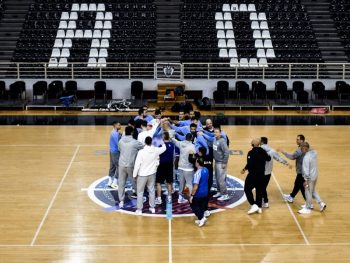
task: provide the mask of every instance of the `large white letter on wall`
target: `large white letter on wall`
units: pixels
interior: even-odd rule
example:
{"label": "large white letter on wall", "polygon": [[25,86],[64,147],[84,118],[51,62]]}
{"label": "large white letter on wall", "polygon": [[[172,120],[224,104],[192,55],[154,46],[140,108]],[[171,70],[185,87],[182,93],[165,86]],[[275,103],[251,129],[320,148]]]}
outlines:
{"label": "large white letter on wall", "polygon": [[[268,67],[267,58],[275,58],[275,53],[273,47],[265,13],[257,13],[256,11],[255,4],[231,4],[223,4],[222,12],[217,12],[215,15],[219,52],[219,57],[224,58],[229,58],[231,67]],[[251,28],[253,31],[253,38],[255,41],[255,46],[257,54],[255,58],[240,58],[239,60],[236,47],[234,30],[232,16],[233,12],[249,12],[249,16],[251,23]]]}
{"label": "large white letter on wall", "polygon": [[[92,39],[91,42],[91,47],[89,53],[88,67],[102,67],[106,66],[106,59],[108,56],[109,40],[111,36],[112,22],[113,16],[111,12],[105,12],[105,4],[96,4],[92,3],[88,4],[83,4],[73,3],[70,12],[62,12],[58,30],[51,56],[49,63],[49,67],[68,67],[68,59],[71,54],[70,50],[72,46],[72,40],[82,38]],[[79,12],[96,12],[96,16],[94,21],[94,30],[86,29],[77,29],[78,15]]]}

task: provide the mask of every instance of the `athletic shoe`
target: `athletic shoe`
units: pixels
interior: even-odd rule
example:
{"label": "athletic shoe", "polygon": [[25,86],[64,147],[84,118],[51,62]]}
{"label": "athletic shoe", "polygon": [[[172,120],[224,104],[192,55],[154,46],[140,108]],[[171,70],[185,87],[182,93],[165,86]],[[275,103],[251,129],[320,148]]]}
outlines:
{"label": "athletic shoe", "polygon": [[[306,204],[302,205],[301,206],[302,210],[303,208],[307,208],[306,205]],[[314,209],[314,206],[312,204],[311,207],[308,209]]]}
{"label": "athletic shoe", "polygon": [[224,195],[223,195],[216,200],[220,201],[225,201],[230,199],[230,196],[226,194]]}
{"label": "athletic shoe", "polygon": [[178,199],[178,203],[181,204],[186,203],[189,201],[187,200],[180,195]]}
{"label": "athletic shoe", "polygon": [[155,208],[149,208],[149,211],[153,214],[155,214]]}
{"label": "athletic shoe", "polygon": [[136,216],[137,215],[142,215],[142,210],[138,209],[135,211]]}
{"label": "athletic shoe", "polygon": [[283,194],[283,199],[288,202],[291,203],[293,203],[294,199],[294,198],[289,195],[291,194]]}
{"label": "athletic shoe", "polygon": [[258,214],[262,214],[262,208],[259,208],[257,212]]}
{"label": "athletic shoe", "polygon": [[110,187],[111,187],[113,180],[113,178],[109,176],[107,186]]}
{"label": "athletic shoe", "polygon": [[323,212],[326,208],[326,204],[323,202],[321,202],[320,205],[320,211]]}
{"label": "athletic shoe", "polygon": [[253,205],[252,205],[250,209],[247,213],[249,214],[258,213],[262,213],[258,210],[260,209],[261,210],[261,208],[260,208],[255,204]]}
{"label": "athletic shoe", "polygon": [[113,183],[109,186],[114,189],[118,189],[118,185]]}
{"label": "athletic shoe", "polygon": [[311,212],[311,210],[307,208],[302,208],[304,209],[301,209],[297,212],[300,214],[310,214]]}
{"label": "athletic shoe", "polygon": [[120,201],[119,203],[119,207],[121,210],[124,206],[124,201]]}
{"label": "athletic shoe", "polygon": [[200,220],[195,220],[195,224],[199,225],[200,224]]}
{"label": "athletic shoe", "polygon": [[168,203],[172,203],[172,196],[170,195],[168,196],[167,197],[167,201]]}
{"label": "athletic shoe", "polygon": [[209,210],[206,210],[204,213],[205,218],[206,217],[209,217],[211,214]]}
{"label": "athletic shoe", "polygon": [[217,198],[221,196],[221,194],[222,193],[218,192],[214,195],[213,194],[213,198]]}
{"label": "athletic shoe", "polygon": [[155,201],[155,204],[158,205],[162,204],[162,200],[161,197],[157,197]]}
{"label": "athletic shoe", "polygon": [[262,205],[263,208],[269,208],[269,203],[267,201],[265,204],[265,201]]}
{"label": "athletic shoe", "polygon": [[204,226],[205,222],[206,224],[207,218],[203,216],[203,217],[200,221],[198,225],[200,227]]}
{"label": "athletic shoe", "polygon": [[134,191],[131,196],[131,198],[136,199],[137,199],[137,195]]}

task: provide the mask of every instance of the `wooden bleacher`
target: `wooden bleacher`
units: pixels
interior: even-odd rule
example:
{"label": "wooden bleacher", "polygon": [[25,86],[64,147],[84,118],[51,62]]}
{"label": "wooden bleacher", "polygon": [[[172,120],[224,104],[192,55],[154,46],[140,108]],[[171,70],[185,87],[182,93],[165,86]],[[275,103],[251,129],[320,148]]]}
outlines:
{"label": "wooden bleacher", "polygon": [[[185,91],[185,84],[181,83],[159,83],[157,87],[157,103],[158,107],[170,108],[170,107],[176,103],[186,102],[186,98],[185,95],[180,96],[176,96],[175,91],[174,93],[175,88],[182,86]],[[167,92],[167,90],[170,96],[166,98]]]}

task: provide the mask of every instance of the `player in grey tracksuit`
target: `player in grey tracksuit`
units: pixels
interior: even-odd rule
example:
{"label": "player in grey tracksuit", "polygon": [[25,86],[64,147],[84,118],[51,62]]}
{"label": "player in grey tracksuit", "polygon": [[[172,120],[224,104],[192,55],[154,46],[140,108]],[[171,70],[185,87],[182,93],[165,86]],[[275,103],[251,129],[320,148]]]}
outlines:
{"label": "player in grey tracksuit", "polygon": [[264,183],[262,191],[263,202],[262,207],[267,208],[269,207],[268,201],[267,186],[268,186],[273,168],[273,159],[287,166],[288,166],[288,162],[284,159],[272,148],[268,145],[268,138],[266,137],[261,137],[261,146],[271,158],[271,160],[270,161],[266,161],[265,168],[265,172]]}
{"label": "player in grey tracksuit", "polygon": [[305,141],[301,146],[301,150],[305,155],[303,159],[302,168],[302,174],[305,181],[304,186],[305,187],[306,205],[302,209],[298,211],[301,214],[310,214],[312,206],[312,198],[316,199],[316,200],[320,206],[320,212],[325,211],[326,205],[322,200],[316,190],[316,185],[318,177],[317,151],[310,149],[310,145]]}
{"label": "player in grey tracksuit", "polygon": [[122,137],[119,142],[119,149],[120,153],[119,162],[119,169],[118,188],[119,206],[121,209],[124,205],[125,191],[125,185],[128,176],[132,180],[133,190],[136,191],[136,182],[132,179],[133,174],[133,170],[136,157],[139,150],[143,148],[143,143],[136,140],[132,137],[133,129],[130,125],[125,128],[125,136]]}
{"label": "player in grey tracksuit", "polygon": [[192,191],[192,181],[194,173],[194,169],[193,165],[189,160],[189,155],[195,153],[196,151],[194,144],[192,142],[192,133],[187,133],[184,141],[179,141],[174,138],[172,138],[172,140],[176,146],[180,149],[179,164],[178,163],[179,177],[179,196],[178,203],[185,203],[188,201],[182,196],[182,192],[185,186],[185,183],[188,188],[189,188],[190,192]]}
{"label": "player in grey tracksuit", "polygon": [[226,182],[227,170],[227,165],[229,157],[229,150],[226,141],[221,135],[221,129],[219,128],[215,128],[214,133],[215,137],[213,143],[213,154],[215,162],[215,175],[218,191],[217,195],[212,196],[218,198],[219,201],[224,201],[229,199],[230,198],[227,192]]}

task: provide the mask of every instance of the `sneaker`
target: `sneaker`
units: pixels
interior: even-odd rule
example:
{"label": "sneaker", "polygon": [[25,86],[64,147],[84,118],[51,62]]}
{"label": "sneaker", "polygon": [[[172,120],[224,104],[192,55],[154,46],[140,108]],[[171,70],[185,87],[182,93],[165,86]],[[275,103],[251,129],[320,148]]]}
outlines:
{"label": "sneaker", "polygon": [[305,208],[301,209],[297,212],[300,214],[310,214],[311,213],[311,209]]}
{"label": "sneaker", "polygon": [[288,202],[291,203],[293,203],[294,199],[294,198],[289,195],[291,194],[283,194],[283,199]]}
{"label": "sneaker", "polygon": [[131,196],[131,198],[136,199],[137,199],[137,195],[134,191]]}
{"label": "sneaker", "polygon": [[149,208],[149,211],[153,214],[155,214],[155,208]]}
{"label": "sneaker", "polygon": [[223,195],[216,200],[220,201],[225,201],[230,199],[230,196],[226,194],[224,195]]}
{"label": "sneaker", "polygon": [[114,189],[118,189],[118,185],[113,183],[109,186]]}
{"label": "sneaker", "polygon": [[257,212],[258,214],[262,214],[262,208],[259,208]]}
{"label": "sneaker", "polygon": [[167,201],[168,203],[172,203],[172,196],[168,195],[170,196],[167,196]]}
{"label": "sneaker", "polygon": [[251,214],[259,212],[259,210],[260,208],[255,204],[253,205],[252,205],[250,209],[250,210],[246,213]]}
{"label": "sneaker", "polygon": [[136,216],[137,215],[142,215],[142,210],[138,209],[135,211]]}
{"label": "sneaker", "polygon": [[113,178],[109,176],[107,186],[110,187],[111,187],[113,180]]}
{"label": "sneaker", "polygon": [[121,210],[124,206],[124,201],[120,201],[119,203],[119,207]]}
{"label": "sneaker", "polygon": [[181,204],[186,203],[189,201],[187,200],[180,195],[178,199],[178,203]]}
{"label": "sneaker", "polygon": [[269,203],[267,201],[265,204],[265,201],[262,205],[263,208],[269,208]]}
{"label": "sneaker", "polygon": [[203,217],[200,221],[198,225],[200,227],[201,227],[206,223],[207,219],[206,217]]}
{"label": "sneaker", "polygon": [[209,217],[211,214],[209,210],[206,210],[204,213],[205,218],[206,217]]}
{"label": "sneaker", "polygon": [[[306,204],[302,205],[301,206],[302,210],[303,208],[307,208],[306,205]],[[308,209],[314,209],[314,206],[312,204],[311,207]]]}
{"label": "sneaker", "polygon": [[221,196],[221,194],[222,193],[218,192],[214,195],[213,194],[213,198],[217,198]]}
{"label": "sneaker", "polygon": [[323,202],[321,202],[320,205],[320,211],[323,212],[326,208],[326,204]]}
{"label": "sneaker", "polygon": [[195,220],[195,224],[199,225],[200,224],[200,220]]}
{"label": "sneaker", "polygon": [[162,204],[162,200],[161,197],[157,197],[155,201],[155,204],[158,205]]}

